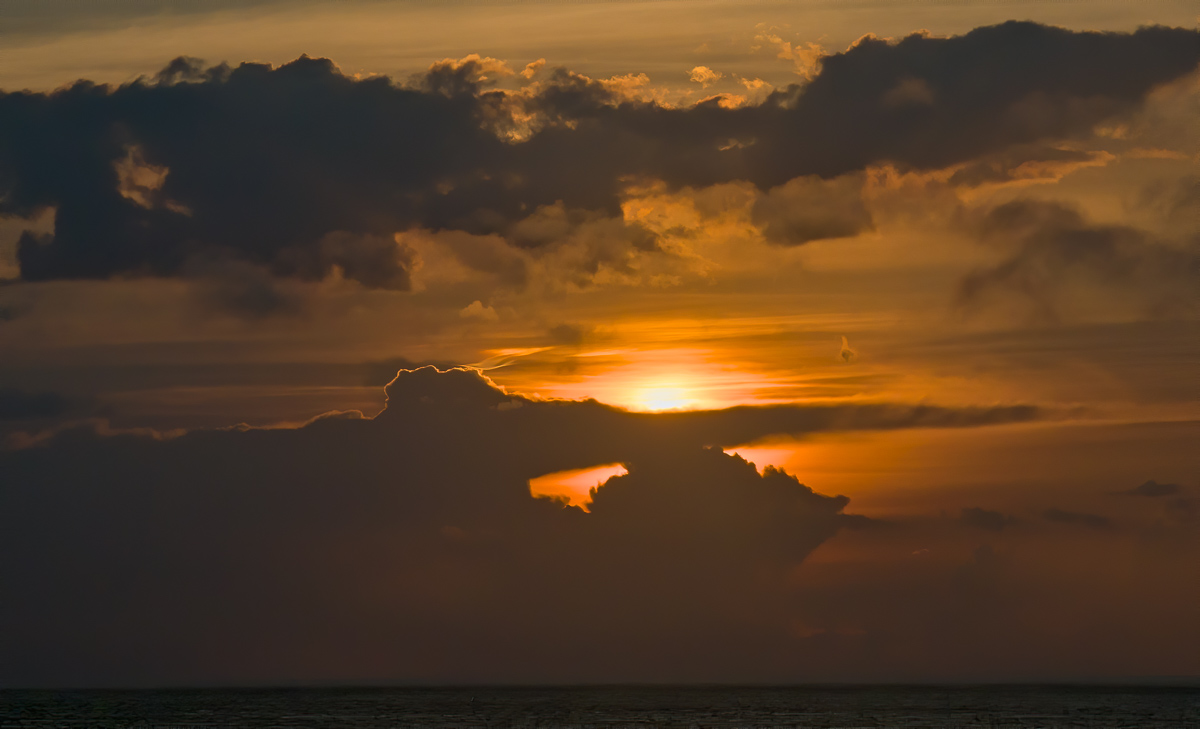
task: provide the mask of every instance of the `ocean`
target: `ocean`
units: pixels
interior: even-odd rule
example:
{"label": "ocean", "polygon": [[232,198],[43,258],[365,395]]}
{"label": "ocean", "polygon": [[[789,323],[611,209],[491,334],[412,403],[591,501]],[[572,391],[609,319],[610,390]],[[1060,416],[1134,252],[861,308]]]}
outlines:
{"label": "ocean", "polygon": [[156,729],[332,727],[354,729],[434,728],[439,729],[547,729],[758,728],[993,727],[1183,728],[1200,727],[1200,687],[1024,686],[934,687],[930,686],[676,687],[566,687],[338,688],[149,690],[0,691],[0,727],[51,727],[101,729]]}

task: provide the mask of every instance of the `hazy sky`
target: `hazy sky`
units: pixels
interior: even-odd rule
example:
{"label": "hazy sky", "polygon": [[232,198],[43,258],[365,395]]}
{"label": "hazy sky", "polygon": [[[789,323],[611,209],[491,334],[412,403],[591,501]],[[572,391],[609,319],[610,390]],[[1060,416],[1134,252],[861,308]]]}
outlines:
{"label": "hazy sky", "polygon": [[1200,35],[1194,3],[623,2],[527,3],[43,1],[4,3],[0,21],[0,592],[0,686],[151,685],[307,682],[962,681],[1200,677]]}

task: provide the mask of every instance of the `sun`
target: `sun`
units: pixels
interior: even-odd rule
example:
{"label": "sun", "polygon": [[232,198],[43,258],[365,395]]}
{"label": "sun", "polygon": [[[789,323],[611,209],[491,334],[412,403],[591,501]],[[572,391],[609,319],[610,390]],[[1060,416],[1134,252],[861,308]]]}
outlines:
{"label": "sun", "polygon": [[546,374],[535,368],[489,370],[489,374],[516,391],[564,399],[591,399],[630,411],[656,413],[719,409],[742,405],[769,404],[792,401],[776,395],[791,385],[794,379],[773,377],[734,357],[719,358],[720,353],[708,349],[694,348],[630,349],[611,348],[575,353],[571,360],[579,366],[579,372]]}
{"label": "sun", "polygon": [[684,387],[672,385],[659,385],[655,384],[641,389],[636,397],[640,409],[653,412],[687,409],[695,405],[695,400],[690,395],[690,391]]}

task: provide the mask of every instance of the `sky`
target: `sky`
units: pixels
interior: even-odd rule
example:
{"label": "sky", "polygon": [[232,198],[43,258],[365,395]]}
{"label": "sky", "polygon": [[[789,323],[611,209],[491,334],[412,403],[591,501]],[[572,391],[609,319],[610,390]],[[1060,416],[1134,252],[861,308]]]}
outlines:
{"label": "sky", "polygon": [[0,687],[372,684],[935,682],[1200,680],[1200,21],[1193,3],[710,1],[520,2],[17,0],[0,14],[0,574]]}

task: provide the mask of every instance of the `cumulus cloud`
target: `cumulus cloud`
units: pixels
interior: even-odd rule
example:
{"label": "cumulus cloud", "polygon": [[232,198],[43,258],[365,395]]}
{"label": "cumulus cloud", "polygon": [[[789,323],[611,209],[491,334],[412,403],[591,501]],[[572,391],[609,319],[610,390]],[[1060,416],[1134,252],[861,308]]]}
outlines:
{"label": "cumulus cloud", "polygon": [[[118,274],[181,275],[197,256],[214,255],[268,268],[273,274],[308,279],[321,278],[336,266],[368,287],[403,288],[405,260],[394,244],[378,244],[413,218],[403,211],[422,206],[414,198],[454,174],[456,150],[504,144],[472,118],[480,96],[439,79],[431,90],[401,89],[384,77],[358,81],[342,75],[330,61],[304,58],[276,69],[254,64],[198,71],[194,65],[175,64],[155,80],[143,80],[115,89],[80,83],[55,94],[14,93],[0,97],[8,122],[0,134],[8,169],[2,213],[26,216],[49,205],[56,208],[53,234],[23,235],[17,253],[23,279],[102,278]],[[121,166],[132,143],[139,150],[136,169],[156,171],[155,186],[121,183]],[[444,72],[477,74],[476,60]],[[179,206],[157,205],[150,192]]]}
{"label": "cumulus cloud", "polygon": [[768,47],[777,50],[777,59],[793,61],[797,75],[805,79],[810,79],[818,72],[822,58],[828,54],[820,44],[812,42],[804,43],[793,43],[784,39],[772,29],[763,28],[756,34],[753,49]]}
{"label": "cumulus cloud", "polygon": [[868,36],[843,53],[823,57],[819,72],[808,85],[787,91],[791,106],[785,115],[791,134],[772,139],[771,149],[758,152],[776,162],[763,159],[761,172],[782,182],[799,171],[833,176],[885,160],[918,169],[942,168],[1015,145],[1087,133],[1096,122],[1134,108],[1152,86],[1193,70],[1198,60],[1193,32],[1146,27],[1133,34],[1079,33],[1028,23],[1008,22],[946,39],[916,33],[893,43]]}
{"label": "cumulus cloud", "polygon": [[412,79],[413,85],[428,91],[452,97],[455,96],[476,94],[484,87],[494,85],[499,78],[515,75],[505,61],[489,57],[482,57],[478,54],[470,54],[460,59],[447,58],[432,64],[426,73],[417,75]]}
{"label": "cumulus cloud", "polygon": [[816,240],[850,237],[873,228],[873,220],[863,201],[862,194],[862,180],[860,176],[848,175],[827,181],[814,177],[799,177],[781,186],[772,189],[757,199],[752,208],[752,219],[762,230],[764,236],[768,241],[781,245],[798,245]]}
{"label": "cumulus cloud", "polygon": [[525,79],[532,79],[546,66],[546,58],[540,58],[527,64],[519,75]]}
{"label": "cumulus cloud", "polygon": [[459,311],[460,317],[470,319],[477,319],[483,321],[496,321],[500,318],[493,307],[483,305],[481,301],[476,300]]}
{"label": "cumulus cloud", "polygon": [[702,88],[707,88],[721,79],[725,75],[706,66],[696,66],[690,72],[689,78],[692,82],[701,84]]}
{"label": "cumulus cloud", "polygon": [[[751,408],[706,413],[634,414],[589,401],[534,400],[506,392],[473,370],[404,370],[387,386],[387,408],[375,419],[335,413],[294,429],[197,431],[170,438],[69,428],[24,449],[0,453],[0,552],[1,620],[18,629],[0,633],[0,679],[7,685],[311,680],[700,680],[781,678],[797,658],[788,625],[799,599],[787,576],[811,551],[842,529],[867,523],[845,512],[847,498],[820,495],[779,469],[763,470],[707,444],[743,442],[765,432],[811,432],[828,429],[972,425],[1029,418],[1032,413],[878,406]],[[530,495],[528,481],[544,473],[621,462],[629,472],[598,488],[589,513]]]}
{"label": "cumulus cloud", "polygon": [[[812,80],[734,109],[717,97],[687,108],[657,102],[641,74],[598,81],[561,69],[512,93],[492,86],[497,77],[515,75],[503,61],[477,56],[441,61],[403,86],[385,77],[351,78],[326,59],[301,58],[277,68],[255,63],[206,67],[195,59],[179,58],[156,76],[112,88],[82,81],[52,93],[15,92],[0,95],[0,215],[30,218],[42,210],[54,209],[54,232],[23,234],[17,256],[23,280],[182,275],[197,256],[230,258],[286,278],[320,279],[335,270],[369,288],[404,290],[409,270],[403,252],[379,243],[410,227],[505,235],[534,211],[551,206],[617,219],[629,180],[648,177],[681,189],[744,179],[767,191],[804,176],[837,177],[884,161],[915,169],[945,168],[1010,148],[1087,134],[1096,124],[1135,109],[1153,87],[1192,71],[1200,57],[1196,31],[1155,27],[1128,33],[1081,33],[1015,21],[944,39],[916,34],[893,43],[868,37],[842,53],[824,56]],[[840,219],[811,226],[780,222],[783,236],[839,234],[856,226]]]}

